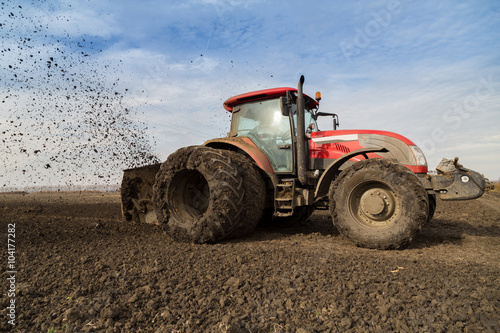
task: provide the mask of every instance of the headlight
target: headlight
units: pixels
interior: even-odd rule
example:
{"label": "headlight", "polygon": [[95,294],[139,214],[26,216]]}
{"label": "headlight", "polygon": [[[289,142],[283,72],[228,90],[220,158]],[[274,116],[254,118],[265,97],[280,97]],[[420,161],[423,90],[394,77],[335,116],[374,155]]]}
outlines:
{"label": "headlight", "polygon": [[427,168],[427,162],[425,157],[423,153],[419,147],[417,146],[409,146],[414,156],[416,161],[416,165],[422,166],[426,166]]}

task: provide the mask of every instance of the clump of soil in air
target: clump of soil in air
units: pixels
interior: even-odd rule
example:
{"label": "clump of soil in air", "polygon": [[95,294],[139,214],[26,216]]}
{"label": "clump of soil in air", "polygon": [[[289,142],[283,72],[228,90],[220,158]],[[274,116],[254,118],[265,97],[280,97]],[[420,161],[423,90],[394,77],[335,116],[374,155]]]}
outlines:
{"label": "clump of soil in air", "polygon": [[103,49],[111,44],[103,38],[60,29],[71,26],[70,18],[58,14],[54,4],[38,2],[35,6],[12,1],[2,1],[0,5],[0,60],[2,64],[0,79],[0,154],[2,158],[0,165],[6,172],[0,176],[0,189],[16,186],[95,184],[118,184],[121,177],[121,170],[157,162],[147,131],[147,126],[127,104],[132,92],[119,81],[124,72],[120,68],[120,60],[109,60],[103,57]]}

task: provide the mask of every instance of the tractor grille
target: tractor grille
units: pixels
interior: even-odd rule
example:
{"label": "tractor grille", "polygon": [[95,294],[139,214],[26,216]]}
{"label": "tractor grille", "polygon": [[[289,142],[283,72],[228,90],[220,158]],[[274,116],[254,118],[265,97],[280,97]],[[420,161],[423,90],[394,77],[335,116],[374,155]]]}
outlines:
{"label": "tractor grille", "polygon": [[335,146],[336,150],[340,151],[344,153],[349,153],[350,151],[351,150],[347,147],[341,144],[337,143],[335,143]]}

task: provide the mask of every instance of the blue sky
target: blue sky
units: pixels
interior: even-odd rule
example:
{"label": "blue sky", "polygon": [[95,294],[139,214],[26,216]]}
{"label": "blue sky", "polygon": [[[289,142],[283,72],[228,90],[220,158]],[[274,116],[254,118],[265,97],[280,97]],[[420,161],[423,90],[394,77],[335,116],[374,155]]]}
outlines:
{"label": "blue sky", "polygon": [[[318,90],[322,92],[321,111],[338,113],[341,129],[377,129],[397,132],[411,139],[423,149],[432,170],[443,157],[460,157],[463,164],[493,179],[500,178],[500,5],[497,1],[422,1],[398,0],[370,1],[242,1],[238,0],[144,1],[3,1],[0,19],[2,77],[0,91],[4,96],[0,111],[0,131],[4,134],[0,151],[6,158],[0,166],[0,187],[51,184],[118,183],[124,168],[147,162],[152,155],[140,155],[145,149],[163,160],[178,148],[225,135],[229,127],[229,115],[222,109],[222,102],[230,96],[248,91],[281,86],[295,86],[300,75],[306,75],[305,92],[312,95]],[[134,156],[134,164],[126,155]],[[321,124],[325,130],[330,123]]]}

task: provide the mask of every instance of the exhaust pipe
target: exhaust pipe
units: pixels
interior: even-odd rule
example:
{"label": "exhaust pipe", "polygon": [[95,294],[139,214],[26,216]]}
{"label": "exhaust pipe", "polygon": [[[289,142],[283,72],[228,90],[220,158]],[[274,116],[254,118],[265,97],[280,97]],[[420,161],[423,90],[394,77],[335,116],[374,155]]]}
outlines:
{"label": "exhaust pipe", "polygon": [[296,102],[297,106],[297,174],[300,182],[304,185],[307,183],[307,178],[306,174],[307,168],[306,143],[305,130],[305,103],[303,95],[303,86],[305,79],[302,74],[299,81],[297,91],[298,89],[298,94]]}

